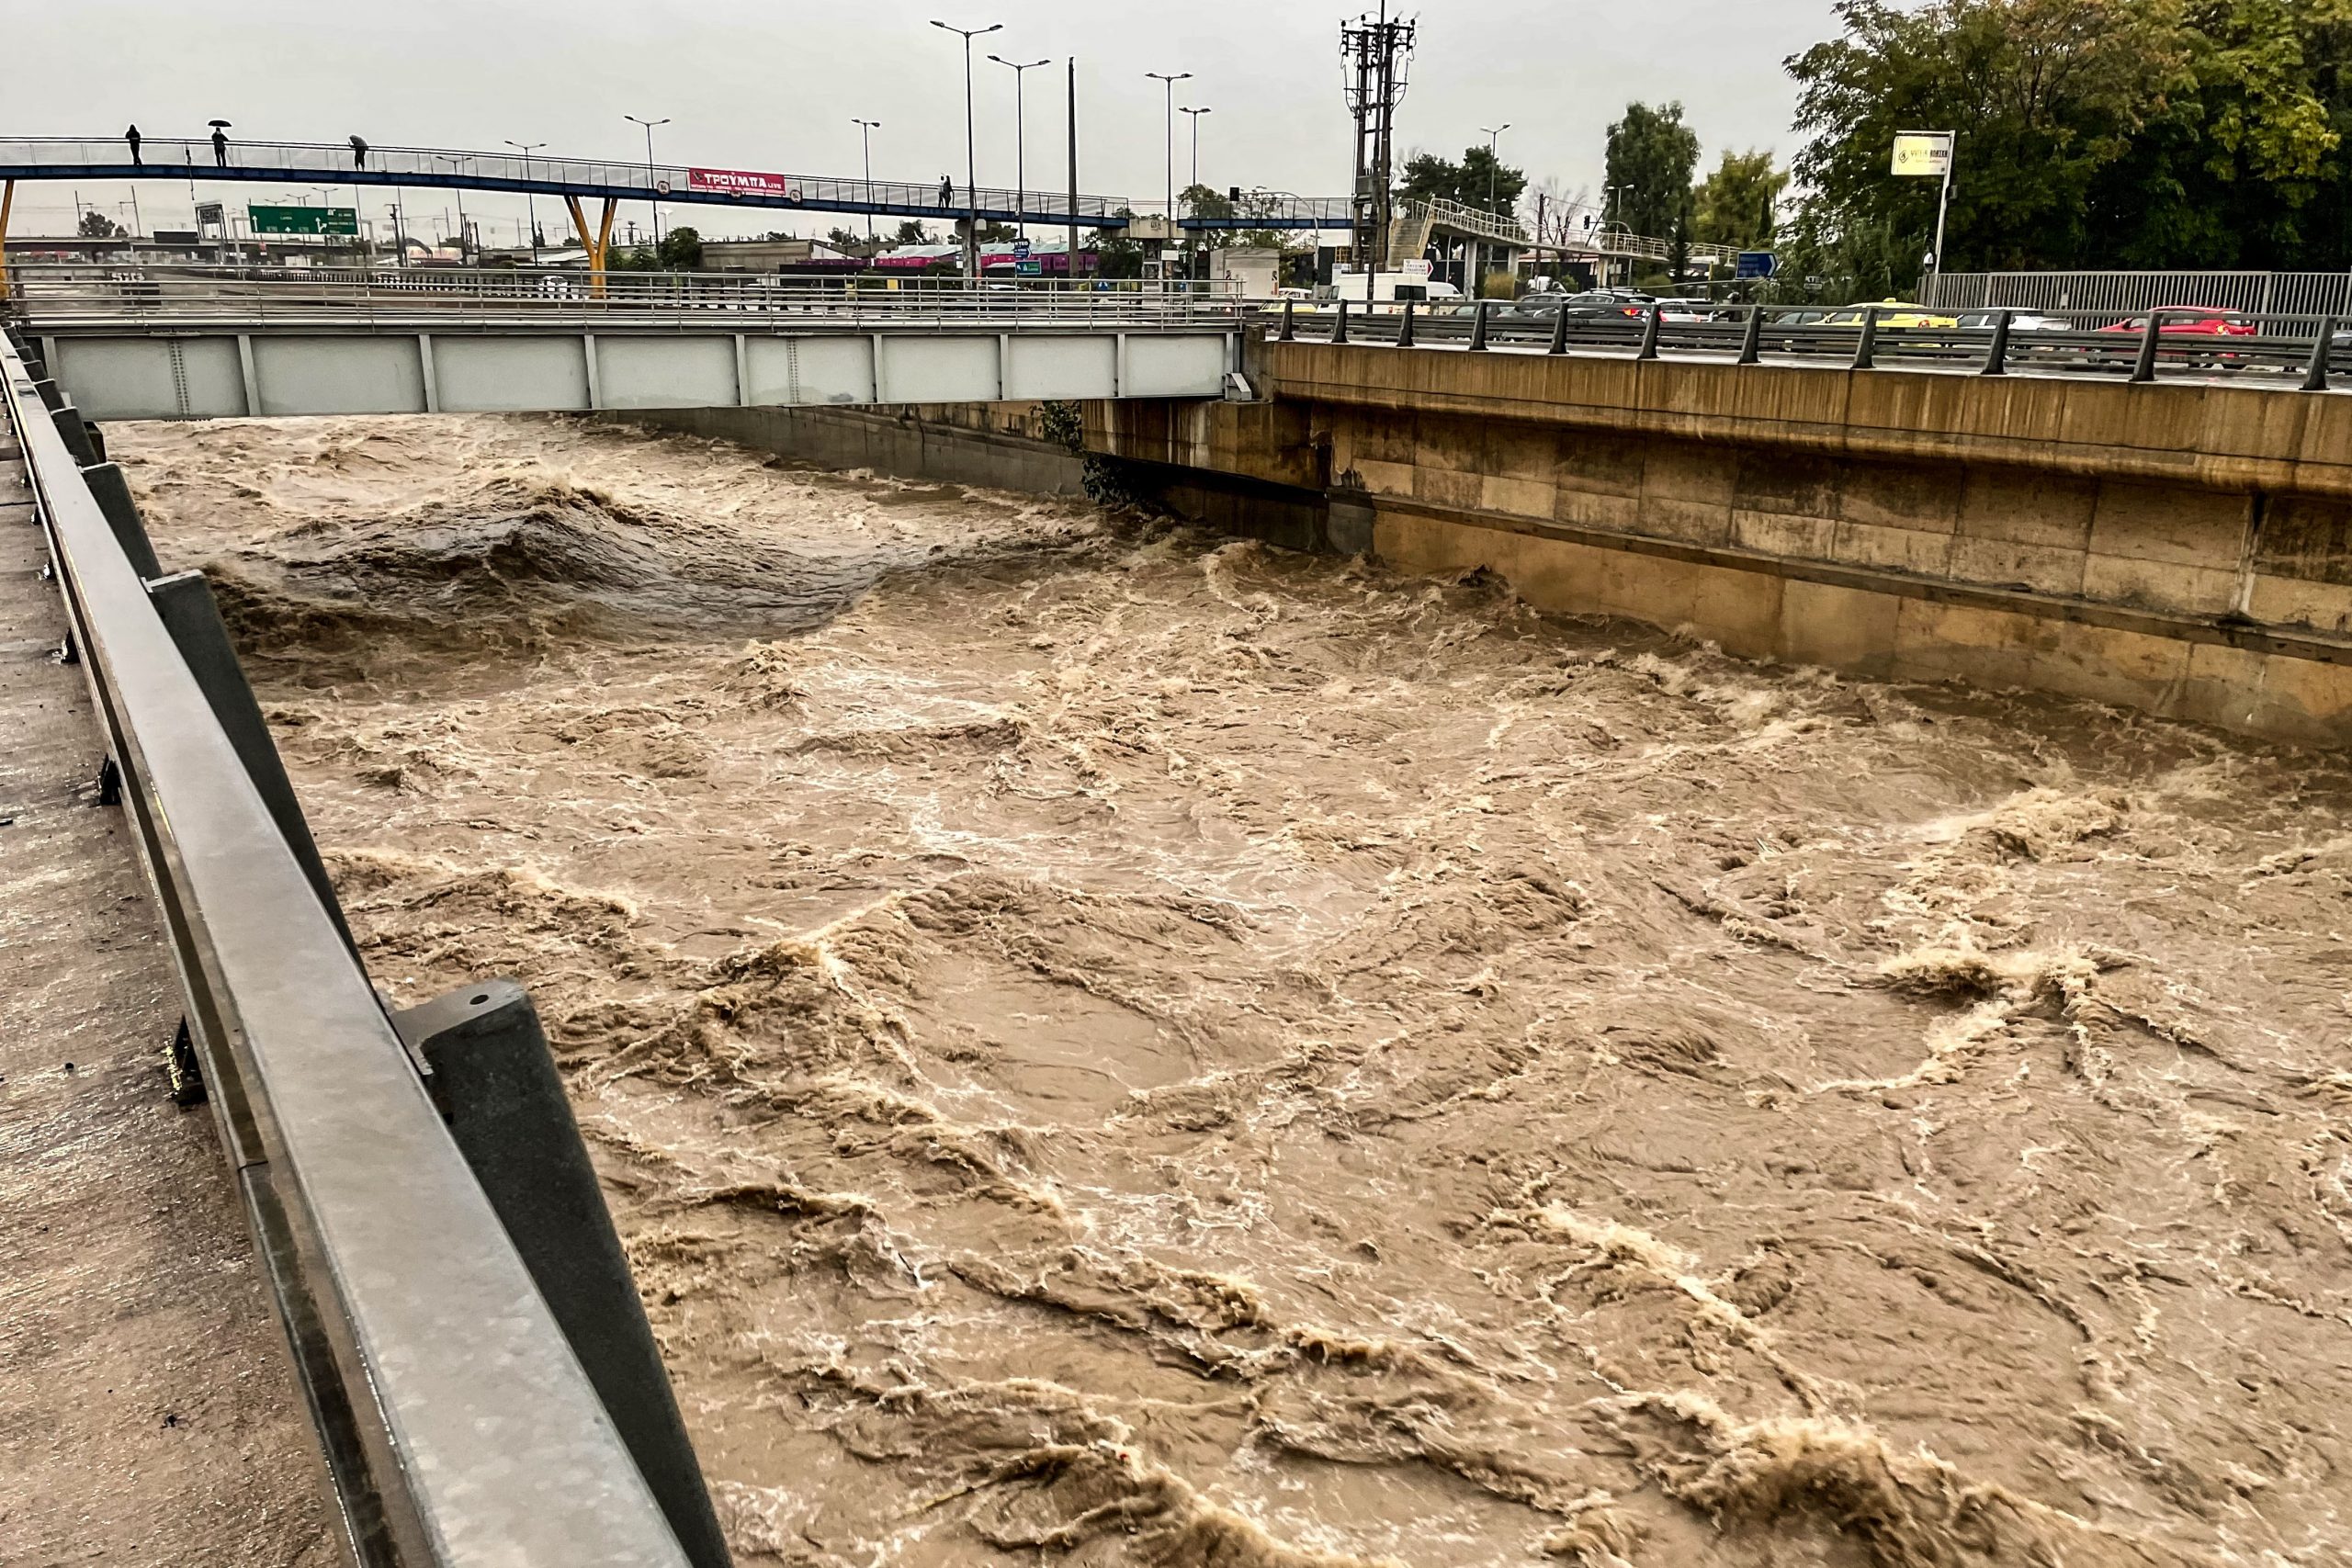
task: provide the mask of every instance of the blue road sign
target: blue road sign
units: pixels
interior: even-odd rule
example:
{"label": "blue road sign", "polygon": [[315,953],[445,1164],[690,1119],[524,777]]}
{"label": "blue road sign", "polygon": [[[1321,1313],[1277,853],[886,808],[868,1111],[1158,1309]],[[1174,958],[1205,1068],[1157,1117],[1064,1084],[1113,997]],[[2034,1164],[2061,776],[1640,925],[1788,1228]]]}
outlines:
{"label": "blue road sign", "polygon": [[1032,254],[1031,241],[1025,238],[1016,238],[1012,248],[1012,252],[1016,261],[1026,261]]}
{"label": "blue road sign", "polygon": [[1767,278],[1774,276],[1776,269],[1776,258],[1774,253],[1768,251],[1745,251],[1737,254],[1735,276],[1736,279]]}

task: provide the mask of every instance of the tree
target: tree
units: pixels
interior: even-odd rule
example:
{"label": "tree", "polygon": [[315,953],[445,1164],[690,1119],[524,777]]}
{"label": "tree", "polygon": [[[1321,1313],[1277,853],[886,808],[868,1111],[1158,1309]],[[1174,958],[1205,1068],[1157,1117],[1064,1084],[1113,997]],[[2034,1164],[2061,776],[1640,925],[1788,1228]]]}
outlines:
{"label": "tree", "polygon": [[691,272],[702,270],[704,263],[703,243],[697,230],[691,226],[679,226],[672,229],[663,236],[655,253],[657,263],[661,270]]}
{"label": "tree", "polygon": [[930,245],[936,243],[934,236],[918,220],[908,219],[901,220],[890,242],[894,245],[908,246]]}
{"label": "tree", "polygon": [[1437,198],[1476,209],[1510,214],[1530,183],[1524,171],[1500,162],[1487,145],[1468,147],[1458,163],[1419,151],[1408,158],[1396,194],[1400,200]]}
{"label": "tree", "polygon": [[2344,149],[2352,127],[2352,12],[2342,0],[1939,0],[1914,11],[1871,0],[1841,0],[1842,33],[1786,62],[1800,86],[1798,128],[1812,137],[1792,169],[1809,193],[1792,228],[1812,267],[1865,276],[1887,262],[1896,283],[1907,284],[1932,242],[1939,181],[1891,176],[1887,163],[1896,130],[1949,129],[1957,133],[1945,270],[2099,267],[2344,267],[2352,238]]}
{"label": "tree", "polygon": [[125,238],[127,232],[122,225],[96,209],[89,209],[82,214],[77,230],[79,237],[97,239]]}
{"label": "tree", "polygon": [[1687,241],[1693,216],[1692,182],[1699,156],[1698,135],[1682,121],[1683,107],[1678,102],[1656,108],[1638,103],[1629,104],[1623,118],[1608,128],[1604,182],[1613,194],[1606,215],[1637,234]]}
{"label": "tree", "polygon": [[1460,165],[1432,153],[1415,152],[1407,159],[1396,194],[1397,200],[1432,199],[1458,200],[1463,176]]}
{"label": "tree", "polygon": [[1777,225],[1777,205],[1790,176],[1774,168],[1770,150],[1736,153],[1726,148],[1717,168],[1693,192],[1692,235],[1701,242],[1743,248],[1759,248],[1772,240]]}
{"label": "tree", "polygon": [[[1104,278],[1136,278],[1142,276],[1143,247],[1140,243],[1127,238],[1125,229],[1097,231],[1097,276]],[[1132,208],[1123,206],[1111,215],[1119,218],[1134,218]]]}
{"label": "tree", "polygon": [[864,236],[850,229],[837,226],[830,230],[826,237],[826,243],[835,250],[847,254],[862,254],[866,247],[866,242]]}

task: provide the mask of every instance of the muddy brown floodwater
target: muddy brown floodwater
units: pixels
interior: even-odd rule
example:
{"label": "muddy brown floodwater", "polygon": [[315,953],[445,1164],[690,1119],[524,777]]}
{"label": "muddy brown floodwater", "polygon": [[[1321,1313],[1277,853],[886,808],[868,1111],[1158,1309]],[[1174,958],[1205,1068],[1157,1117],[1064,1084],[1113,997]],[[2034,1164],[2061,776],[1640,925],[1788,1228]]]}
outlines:
{"label": "muddy brown floodwater", "polygon": [[800,469],[731,447],[546,419],[461,418],[115,427],[166,559],[212,570],[380,985],[409,999],[495,971],[520,976],[544,1010],[739,1556],[745,1564],[2345,1564],[2352,1553],[2352,796],[2343,765],[2080,704],[1862,682],[1741,661],[1629,625],[1536,615],[1495,580],[1418,581],[1061,502]]}

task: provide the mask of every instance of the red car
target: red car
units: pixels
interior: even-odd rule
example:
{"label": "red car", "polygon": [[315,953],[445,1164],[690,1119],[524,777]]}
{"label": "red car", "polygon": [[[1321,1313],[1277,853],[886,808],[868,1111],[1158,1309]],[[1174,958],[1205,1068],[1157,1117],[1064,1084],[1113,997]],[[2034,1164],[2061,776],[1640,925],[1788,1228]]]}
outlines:
{"label": "red car", "polygon": [[[2165,308],[2160,310],[2159,336],[2188,335],[2214,336],[2258,336],[2259,323],[2238,312],[2199,307]],[[2150,316],[2144,313],[2098,330],[2105,333],[2139,334],[2146,333]]]}

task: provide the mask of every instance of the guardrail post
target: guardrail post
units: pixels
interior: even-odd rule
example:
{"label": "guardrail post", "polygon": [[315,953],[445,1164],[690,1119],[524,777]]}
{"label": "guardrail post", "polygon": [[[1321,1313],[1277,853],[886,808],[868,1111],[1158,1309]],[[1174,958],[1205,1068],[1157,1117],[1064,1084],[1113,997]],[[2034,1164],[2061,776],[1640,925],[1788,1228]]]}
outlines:
{"label": "guardrail post", "polygon": [[624,1251],[612,1224],[534,1005],[522,987],[508,979],[472,984],[392,1016],[396,1031],[432,1071],[429,1085],[458,1146],[695,1568],[729,1568],[731,1562]]}
{"label": "guardrail post", "polygon": [[101,460],[90,436],[89,431],[74,405],[69,402],[54,409],[51,416],[60,435],[79,466],[85,468]]}
{"label": "guardrail post", "polygon": [[2338,318],[2330,316],[2323,318],[2314,342],[2301,389],[2308,391],[2326,391],[2329,388],[2329,361]]}
{"label": "guardrail post", "polygon": [[1984,361],[1979,373],[1984,376],[2005,376],[2012,312],[2005,309],[1996,312],[1991,340]]}
{"label": "guardrail post", "polygon": [[1741,348],[1736,363],[1743,365],[1752,365],[1760,361],[1760,335],[1762,327],[1764,308],[1759,304],[1751,304],[1746,321]]}
{"label": "guardrail post", "polygon": [[1663,308],[1654,302],[1647,313],[1637,356],[1638,360],[1655,360],[1658,355],[1658,339]]}
{"label": "guardrail post", "polygon": [[2134,383],[2153,382],[2155,378],[2156,360],[2163,310],[2154,310],[2149,312],[2131,381]]}
{"label": "guardrail post", "polygon": [[1402,315],[1395,345],[1402,348],[1415,346],[1415,318],[1414,302],[1409,299],[1404,302]]}
{"label": "guardrail post", "polygon": [[1568,313],[1564,305],[1555,312],[1555,320],[1547,354],[1556,355],[1565,355],[1567,352]]}
{"label": "guardrail post", "polygon": [[1336,345],[1348,344],[1348,301],[1343,299],[1337,302],[1337,312],[1335,323],[1329,341]]}
{"label": "guardrail post", "polygon": [[83,468],[83,477],[126,556],[143,581],[161,576],[159,563],[119,467],[110,462],[102,462]]}
{"label": "guardrail post", "polygon": [[1856,351],[1850,368],[1860,370],[1873,368],[1878,322],[1878,310],[1876,305],[1865,308]]}
{"label": "guardrail post", "polygon": [[1283,303],[1282,324],[1276,339],[1281,342],[1291,342],[1295,340],[1295,299],[1285,298]]}
{"label": "guardrail post", "polygon": [[1473,351],[1485,351],[1487,347],[1487,336],[1488,301],[1483,299],[1476,301],[1474,306],[1474,319],[1471,337],[1467,347]]}

